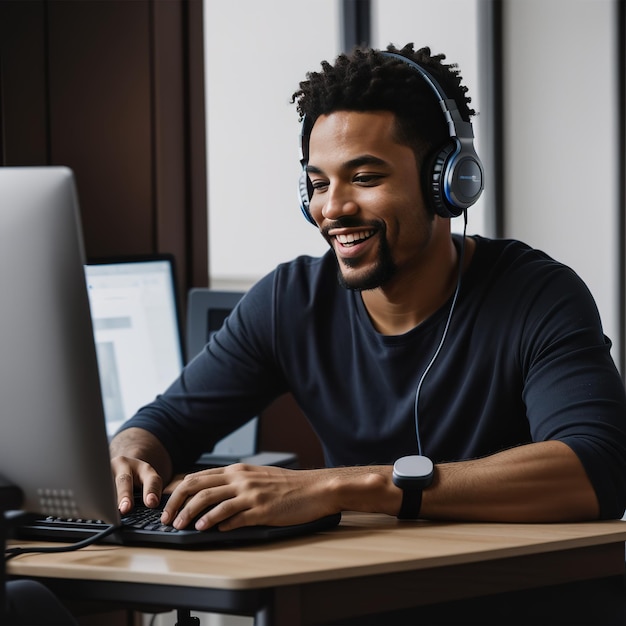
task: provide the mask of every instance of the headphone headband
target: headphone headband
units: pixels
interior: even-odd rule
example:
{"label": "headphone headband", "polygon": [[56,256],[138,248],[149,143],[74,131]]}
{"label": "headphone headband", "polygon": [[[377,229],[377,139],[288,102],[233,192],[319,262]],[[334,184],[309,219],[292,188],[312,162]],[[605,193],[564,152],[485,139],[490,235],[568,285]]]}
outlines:
{"label": "headphone headband", "polygon": [[450,137],[461,137],[474,139],[474,135],[471,123],[464,121],[459,111],[456,101],[447,97],[444,91],[436,79],[424,68],[414,61],[404,56],[397,53],[386,51],[380,51],[381,55],[401,61],[416,70],[430,87],[438,99],[441,108],[444,114],[449,130]]}
{"label": "headphone headband", "polygon": [[[463,120],[455,100],[447,97],[437,80],[424,68],[416,62],[398,53],[387,51],[380,51],[381,55],[401,61],[417,71],[436,96],[448,127],[449,139],[430,159],[423,173],[424,186],[427,197],[436,213],[445,218],[457,217],[478,200],[484,187],[484,173],[482,165],[473,145],[474,136],[472,124]],[[312,191],[306,170],[309,156],[309,139],[312,126],[305,115],[302,121],[299,140],[300,160],[302,169],[299,180],[298,191],[300,208],[305,218],[314,225],[316,224],[308,210]]]}

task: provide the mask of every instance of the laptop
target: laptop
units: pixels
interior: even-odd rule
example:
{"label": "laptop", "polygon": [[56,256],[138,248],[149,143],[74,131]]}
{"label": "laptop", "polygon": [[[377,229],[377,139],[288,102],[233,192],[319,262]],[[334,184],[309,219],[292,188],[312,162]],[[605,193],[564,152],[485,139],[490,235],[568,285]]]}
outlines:
{"label": "laptop", "polygon": [[92,536],[108,525],[117,530],[107,540],[127,544],[167,546],[211,546],[232,543],[274,540],[331,528],[340,521],[337,514],[307,524],[287,527],[254,527],[225,532],[130,527],[120,517],[111,473],[106,422],[88,293],[79,209],[73,173],[65,167],[4,168],[0,168],[0,283],[4,292],[0,309],[0,424],[0,477],[19,488],[22,496],[21,512],[30,514],[12,530],[15,537],[45,540],[71,540],[71,536]]}

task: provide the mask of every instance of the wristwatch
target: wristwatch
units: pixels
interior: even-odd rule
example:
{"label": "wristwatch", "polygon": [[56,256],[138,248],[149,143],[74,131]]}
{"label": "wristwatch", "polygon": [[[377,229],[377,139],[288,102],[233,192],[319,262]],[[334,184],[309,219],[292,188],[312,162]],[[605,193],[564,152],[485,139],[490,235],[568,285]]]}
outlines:
{"label": "wristwatch", "polygon": [[417,519],[421,508],[422,496],[422,491],[432,484],[434,476],[434,464],[428,457],[421,455],[411,455],[399,458],[394,464],[392,478],[394,484],[403,490],[403,497],[398,519]]}

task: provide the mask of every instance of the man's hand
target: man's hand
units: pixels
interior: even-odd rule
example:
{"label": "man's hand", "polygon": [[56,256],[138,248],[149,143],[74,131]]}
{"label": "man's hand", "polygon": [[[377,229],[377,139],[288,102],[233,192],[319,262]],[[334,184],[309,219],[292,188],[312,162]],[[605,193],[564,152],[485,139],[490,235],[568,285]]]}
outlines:
{"label": "man's hand", "polygon": [[118,497],[118,507],[122,515],[126,514],[133,508],[134,500],[134,489],[142,487],[143,501],[146,506],[153,508],[159,505],[161,498],[163,487],[171,478],[171,461],[165,449],[157,438],[148,432],[138,428],[130,428],[121,432],[112,439],[110,446],[111,464]]}
{"label": "man's hand", "polygon": [[134,491],[136,487],[142,487],[143,499],[144,504],[151,508],[157,507],[161,500],[163,482],[161,478],[151,465],[138,459],[120,456],[112,458],[111,462],[118,499],[118,507],[121,514],[127,514],[133,508],[134,500]]}
{"label": "man's hand", "polygon": [[[281,526],[308,522],[323,516],[347,510],[375,510],[385,498],[384,491],[397,501],[391,505],[391,511],[398,508],[401,496],[399,490],[392,485],[390,468],[369,467],[310,470],[290,470],[277,467],[238,464],[220,468],[210,469],[187,475],[174,489],[164,509],[161,521],[179,528],[185,528],[193,524],[196,529],[203,530],[218,524],[220,530],[230,530],[238,527],[254,525],[268,525]],[[353,496],[360,492],[359,498]]]}

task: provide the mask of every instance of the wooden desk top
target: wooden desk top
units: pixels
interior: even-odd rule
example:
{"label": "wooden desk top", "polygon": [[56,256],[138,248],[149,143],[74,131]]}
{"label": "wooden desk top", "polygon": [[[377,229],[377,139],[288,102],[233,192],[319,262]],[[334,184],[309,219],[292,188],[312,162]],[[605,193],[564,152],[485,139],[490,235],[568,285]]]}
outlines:
{"label": "wooden desk top", "polygon": [[[401,521],[385,515],[345,513],[339,527],[320,534],[266,544],[196,551],[99,545],[68,553],[22,555],[8,562],[8,574],[36,577],[134,582],[222,589],[253,589],[341,579],[372,574],[381,574],[481,562],[511,557],[539,554],[626,541],[626,522],[620,521],[561,524],[502,524]],[[11,541],[12,546],[30,543]]]}

